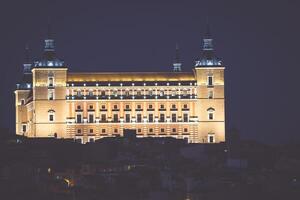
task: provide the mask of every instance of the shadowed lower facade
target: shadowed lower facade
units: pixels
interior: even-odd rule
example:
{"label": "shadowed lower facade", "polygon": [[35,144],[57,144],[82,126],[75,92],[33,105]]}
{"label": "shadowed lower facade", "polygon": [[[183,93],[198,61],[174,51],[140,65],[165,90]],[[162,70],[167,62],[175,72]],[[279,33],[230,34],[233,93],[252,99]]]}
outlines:
{"label": "shadowed lower facade", "polygon": [[173,137],[181,139],[186,139],[191,143],[217,143],[225,141],[224,67],[221,62],[214,54],[212,40],[208,32],[203,39],[202,55],[196,62],[194,69],[189,72],[182,72],[179,57],[179,49],[176,45],[176,58],[173,65],[173,70],[169,72],[107,72],[83,73],[73,72],[56,56],[53,38],[49,35],[45,41],[44,54],[40,60],[31,63],[28,57],[23,65],[24,71],[24,77],[15,90],[16,116],[16,134],[28,137],[43,137],[72,138],[82,143],[91,142],[102,138],[123,135],[124,129],[135,129],[138,137]]}

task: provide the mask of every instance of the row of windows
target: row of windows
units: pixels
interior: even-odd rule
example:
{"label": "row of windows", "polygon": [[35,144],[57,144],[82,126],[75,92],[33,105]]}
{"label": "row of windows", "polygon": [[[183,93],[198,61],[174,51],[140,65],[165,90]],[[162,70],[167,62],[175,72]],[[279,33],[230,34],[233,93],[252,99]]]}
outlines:
{"label": "row of windows", "polygon": [[[77,114],[76,117],[76,123],[81,123],[83,122],[82,118],[82,114]],[[178,118],[176,113],[172,113],[174,114],[171,114],[171,122],[177,122]],[[93,123],[95,122],[94,118],[94,114],[89,114],[88,117],[88,121],[89,123]],[[102,122],[106,122],[107,120],[107,115],[105,114],[101,114],[100,117],[100,121]],[[189,115],[186,113],[184,113],[183,116],[183,122],[188,122],[189,120]],[[165,122],[165,114],[162,114],[162,112],[159,116],[159,122]],[[113,118],[112,121],[114,122],[118,122],[119,120],[119,115],[117,114],[113,114]],[[125,114],[125,122],[131,122],[131,115],[129,114]],[[142,114],[137,114],[136,117],[136,122],[142,122]],[[148,117],[148,122],[154,122],[154,116],[153,114],[149,114]]]}
{"label": "row of windows", "polygon": [[[115,128],[113,129],[113,133],[117,134],[119,133],[119,129]],[[154,128],[149,128],[148,131],[148,133],[154,133]],[[166,133],[166,129],[165,128],[161,128],[160,131],[160,133]],[[108,133],[107,132],[107,129],[101,129],[101,133],[104,134]],[[173,133],[177,133],[177,129],[176,128],[172,128],[171,131]],[[89,129],[89,133],[88,131],[89,134],[94,134],[94,129]],[[82,134],[82,129],[77,129],[77,134]],[[183,132],[185,133],[188,133],[188,128],[183,128]],[[138,128],[137,131],[137,133],[141,133],[142,131],[142,129]]]}
{"label": "row of windows", "polygon": [[[159,107],[159,109],[166,109],[165,105],[164,104],[160,104]],[[119,109],[119,108],[118,104],[114,104],[113,107],[114,110]],[[88,105],[88,109],[92,110],[94,109],[94,105],[90,104],[92,105]],[[137,104],[136,107],[136,109],[142,109],[142,105],[141,104]],[[154,105],[153,104],[149,104],[148,107],[148,109],[154,109]],[[130,104],[126,104],[125,107],[125,109],[131,109],[131,108]],[[176,104],[172,104],[171,107],[171,109],[177,109],[177,108]],[[82,106],[81,105],[77,105],[76,109],[78,110],[82,110]],[[106,105],[104,104],[102,104],[101,107],[102,110],[105,110],[106,109]],[[188,109],[188,105],[186,104],[185,104],[181,107],[184,109]]]}

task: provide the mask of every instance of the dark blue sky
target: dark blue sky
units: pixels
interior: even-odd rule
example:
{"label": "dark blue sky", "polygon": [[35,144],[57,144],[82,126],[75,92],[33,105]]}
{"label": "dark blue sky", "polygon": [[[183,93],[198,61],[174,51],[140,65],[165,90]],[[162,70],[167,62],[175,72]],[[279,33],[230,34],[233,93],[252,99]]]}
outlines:
{"label": "dark blue sky", "polygon": [[299,75],[300,15],[300,5],[297,0],[273,1],[269,0],[235,1],[230,0],[184,1],[165,1],[161,0],[143,1],[107,1],[93,0],[77,1],[55,0],[51,1],[33,0],[20,1],[12,0],[2,0],[0,8],[1,39],[0,52],[2,76],[1,81],[1,127],[8,128],[14,132],[14,91],[16,82],[21,79],[22,63],[24,59],[24,47],[27,42],[31,49],[32,58],[38,58],[41,54],[47,27],[47,18],[51,18],[58,55],[67,63],[70,71],[166,71],[171,70],[176,41],[180,45],[184,71],[192,70],[196,58],[200,55],[201,41],[204,32],[207,15],[210,23],[217,55],[221,58],[226,67],[226,96],[227,128],[234,127],[238,128],[243,136],[268,142],[277,142],[300,138],[298,129],[299,117],[299,87],[298,79]]}

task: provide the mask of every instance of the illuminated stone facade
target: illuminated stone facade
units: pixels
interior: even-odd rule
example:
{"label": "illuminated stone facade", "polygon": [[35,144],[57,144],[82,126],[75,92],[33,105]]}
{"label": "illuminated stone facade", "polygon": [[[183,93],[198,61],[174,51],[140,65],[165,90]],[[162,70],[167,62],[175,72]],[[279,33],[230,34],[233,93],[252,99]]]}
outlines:
{"label": "illuminated stone facade", "polygon": [[45,39],[45,49],[43,57],[37,62],[31,63],[27,60],[24,65],[24,80],[18,84],[15,92],[16,102],[16,134],[31,137],[44,137],[73,138],[83,143],[90,142],[105,137],[123,135],[124,129],[136,129],[137,137],[167,137],[184,138],[193,143],[216,143],[225,141],[224,73],[224,68],[220,61],[213,55],[212,39],[205,37],[204,41],[203,54],[196,64],[194,69],[189,72],[181,72],[181,65],[177,56],[174,65],[177,69],[171,72],[131,72],[109,73],[71,73],[62,60],[57,58],[54,49],[54,39]]}

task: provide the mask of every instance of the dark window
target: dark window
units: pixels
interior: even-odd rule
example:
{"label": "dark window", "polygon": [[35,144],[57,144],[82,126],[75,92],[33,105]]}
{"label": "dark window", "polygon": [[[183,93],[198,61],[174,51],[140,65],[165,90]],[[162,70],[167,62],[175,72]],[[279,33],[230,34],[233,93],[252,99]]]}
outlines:
{"label": "dark window", "polygon": [[114,114],[113,116],[113,120],[114,122],[118,122],[118,114]]}
{"label": "dark window", "polygon": [[80,134],[81,134],[81,129],[77,129],[77,133]]}
{"label": "dark window", "polygon": [[106,114],[101,114],[101,120],[102,122],[106,121]]}
{"label": "dark window", "polygon": [[93,105],[89,105],[89,109],[93,109]]}
{"label": "dark window", "polygon": [[184,128],[184,131],[185,133],[189,131],[188,130],[187,128]]}
{"label": "dark window", "polygon": [[94,142],[94,138],[90,138],[89,141],[90,142]]}
{"label": "dark window", "polygon": [[101,105],[101,109],[105,109],[105,105]]}
{"label": "dark window", "polygon": [[141,122],[142,120],[141,114],[137,114],[137,122]]}
{"label": "dark window", "polygon": [[153,122],[153,114],[149,114],[148,119],[149,122]]}
{"label": "dark window", "polygon": [[23,125],[22,127],[22,131],[25,132],[26,132],[26,125]]}
{"label": "dark window", "polygon": [[214,136],[209,136],[209,143],[213,143],[214,141]]}
{"label": "dark window", "polygon": [[140,127],[137,131],[140,133],[141,131]]}
{"label": "dark window", "polygon": [[106,129],[102,129],[102,133],[105,133],[106,131]]}
{"label": "dark window", "polygon": [[161,128],[161,133],[164,133],[165,132],[164,128]]}
{"label": "dark window", "polygon": [[94,115],[93,114],[89,114],[89,123],[94,123]]}
{"label": "dark window", "polygon": [[172,122],[176,122],[177,121],[176,114],[174,112],[172,115]]}
{"label": "dark window", "polygon": [[188,122],[188,115],[189,114],[185,113],[183,115],[183,120],[184,122]]}
{"label": "dark window", "polygon": [[165,120],[165,115],[164,114],[160,114],[160,122],[164,122]]}
{"label": "dark window", "polygon": [[213,120],[214,116],[213,113],[209,113],[209,120]]}
{"label": "dark window", "polygon": [[76,119],[77,123],[82,123],[82,119],[81,114],[77,114]]}
{"label": "dark window", "polygon": [[161,109],[164,109],[164,105],[162,103],[160,106]]}
{"label": "dark window", "polygon": [[211,86],[213,85],[213,77],[212,76],[208,76],[208,85]]}
{"label": "dark window", "polygon": [[54,116],[55,115],[51,114],[49,116],[49,121],[52,121],[50,122],[54,121]]}
{"label": "dark window", "polygon": [[176,105],[174,104],[172,104],[172,109],[176,109]]}
{"label": "dark window", "polygon": [[137,109],[141,109],[141,105],[139,103],[137,106]]}
{"label": "dark window", "polygon": [[153,105],[151,104],[149,104],[148,108],[151,109],[153,108]]}
{"label": "dark window", "polygon": [[172,128],[172,132],[175,133],[176,133],[176,128]]}
{"label": "dark window", "polygon": [[153,129],[151,127],[149,130],[150,133],[153,133]]}
{"label": "dark window", "polygon": [[208,96],[209,99],[212,99],[213,97],[213,91],[209,91]]}
{"label": "dark window", "polygon": [[118,129],[114,129],[114,133],[118,133]]}
{"label": "dark window", "polygon": [[78,104],[77,109],[80,110],[81,108],[80,104],[79,106]]}
{"label": "dark window", "polygon": [[141,90],[137,91],[137,96],[141,96],[141,91],[139,91]]}
{"label": "dark window", "polygon": [[101,96],[105,96],[105,91],[101,91]]}
{"label": "dark window", "polygon": [[25,100],[23,99],[21,99],[21,105],[24,105],[25,104]]}
{"label": "dark window", "polygon": [[125,91],[125,96],[129,96],[130,94],[128,90]]}
{"label": "dark window", "polygon": [[130,107],[128,104],[126,105],[125,106],[126,109],[130,109]]}
{"label": "dark window", "polygon": [[118,106],[116,105],[113,106],[114,109],[118,109]]}
{"label": "dark window", "polygon": [[130,122],[130,114],[126,114],[125,117],[125,122]]}
{"label": "dark window", "polygon": [[89,133],[93,133],[93,129],[91,129],[90,128]]}
{"label": "dark window", "polygon": [[186,109],[188,108],[187,104],[184,104],[183,108]]}

